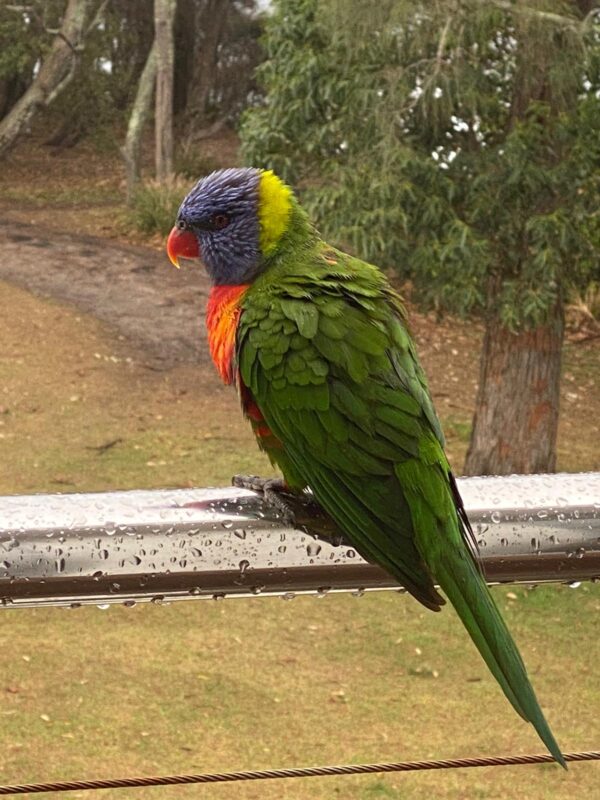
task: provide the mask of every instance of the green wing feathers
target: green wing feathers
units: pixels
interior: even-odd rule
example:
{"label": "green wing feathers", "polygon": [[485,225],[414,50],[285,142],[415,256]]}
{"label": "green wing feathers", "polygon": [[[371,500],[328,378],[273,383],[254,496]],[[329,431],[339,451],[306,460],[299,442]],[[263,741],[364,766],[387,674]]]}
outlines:
{"label": "green wing feathers", "polygon": [[445,602],[434,586],[434,579],[447,595],[498,683],[519,714],[532,723],[556,760],[565,763],[541,712],[518,651],[494,603],[468,545],[468,534],[457,510],[454,484],[443,448],[443,435],[406,323],[401,302],[378,269],[318,243],[316,251],[302,253],[294,260],[266,270],[245,294],[238,331],[238,363],[243,389],[251,394],[279,446],[267,451],[293,488],[308,487],[364,557],[381,565],[401,582],[424,606],[437,611]]}

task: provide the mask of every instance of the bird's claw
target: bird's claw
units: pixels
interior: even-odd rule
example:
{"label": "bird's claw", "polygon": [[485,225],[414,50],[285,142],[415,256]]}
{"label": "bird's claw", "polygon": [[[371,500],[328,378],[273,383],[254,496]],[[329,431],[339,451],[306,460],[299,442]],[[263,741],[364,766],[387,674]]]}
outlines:
{"label": "bird's claw", "polygon": [[263,478],[258,476],[248,475],[235,475],[232,479],[232,485],[238,488],[244,489],[262,494],[264,502],[274,510],[279,516],[282,522],[291,527],[295,527],[296,523],[296,516],[292,506],[284,495],[289,494],[289,489],[283,479],[279,478]]}
{"label": "bird's claw", "polygon": [[265,478],[249,475],[235,475],[232,479],[233,486],[262,494],[265,503],[277,513],[283,524],[293,528],[299,528],[314,536],[327,541],[335,546],[352,546],[341,531],[312,497],[292,492],[282,478]]}

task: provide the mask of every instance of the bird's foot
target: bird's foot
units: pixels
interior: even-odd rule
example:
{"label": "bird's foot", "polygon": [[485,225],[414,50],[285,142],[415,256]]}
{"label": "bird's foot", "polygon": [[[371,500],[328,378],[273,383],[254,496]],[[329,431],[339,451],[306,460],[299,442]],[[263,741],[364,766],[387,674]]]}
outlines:
{"label": "bird's foot", "polygon": [[232,485],[238,488],[249,490],[261,494],[265,503],[273,509],[280,517],[283,523],[292,527],[296,526],[296,514],[290,502],[291,493],[285,481],[281,478],[266,478],[250,475],[235,475],[232,479]]}
{"label": "bird's foot", "polygon": [[285,525],[303,530],[307,533],[316,537],[327,541],[334,546],[352,546],[345,536],[315,500],[309,495],[292,491],[282,478],[263,478],[256,476],[237,475],[232,478],[232,483],[235,487],[244,489],[262,494],[265,503],[275,510]]}

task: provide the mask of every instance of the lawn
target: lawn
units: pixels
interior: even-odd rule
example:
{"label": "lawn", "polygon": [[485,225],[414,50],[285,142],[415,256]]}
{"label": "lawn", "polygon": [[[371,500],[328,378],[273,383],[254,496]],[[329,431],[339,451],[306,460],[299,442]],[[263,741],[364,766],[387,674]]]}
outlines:
{"label": "lawn", "polygon": [[[124,608],[4,612],[0,621],[0,688],[4,721],[0,733],[0,781],[7,782],[273,767],[310,764],[454,757],[543,751],[532,729],[516,717],[482,664],[451,610],[435,616],[404,595],[384,593],[355,597],[238,600]],[[268,470],[239,414],[234,394],[219,387],[210,371],[185,365],[163,373],[148,369],[111,329],[73,309],[1,284],[0,447],[3,451],[0,492],[79,491],[125,488],[225,484],[234,471]],[[519,643],[554,731],[565,750],[600,748],[599,616],[600,586],[589,584],[577,588],[511,588],[517,599],[507,599],[507,589],[494,590]],[[374,799],[553,798],[592,797],[600,779],[599,764],[573,765],[567,775],[553,766],[488,769],[480,771],[317,779],[228,786],[143,789],[111,792],[114,798],[323,798]],[[473,351],[480,335],[467,326],[436,326],[434,336],[419,316],[415,322],[439,408],[448,425],[451,455],[458,464],[465,448],[476,367]],[[573,406],[594,396],[590,382],[600,360],[598,348],[568,346],[564,384],[577,399],[565,402],[559,449],[563,469],[599,469],[593,436],[580,435],[586,420]],[[447,341],[456,354],[449,362],[442,345]]]}

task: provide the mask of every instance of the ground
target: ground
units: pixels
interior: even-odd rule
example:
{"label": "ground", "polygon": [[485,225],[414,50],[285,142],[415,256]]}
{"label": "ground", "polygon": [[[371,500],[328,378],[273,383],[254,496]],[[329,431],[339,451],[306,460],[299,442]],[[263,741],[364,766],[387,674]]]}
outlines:
{"label": "ground", "polygon": [[[435,616],[405,597],[384,593],[357,599],[350,596],[189,604],[158,607],[4,612],[0,621],[0,692],[4,693],[0,734],[1,782],[124,775],[542,751],[531,728],[518,720],[490,678],[450,610]],[[119,159],[85,144],[56,158],[43,148],[27,144],[15,153],[0,175],[0,308],[0,449],[0,493],[228,484],[232,472],[268,471],[241,417],[234,393],[220,386],[206,357],[201,320],[207,281],[195,268],[173,271],[158,242],[144,243],[125,226]],[[597,620],[600,607],[599,585],[537,589],[495,590],[528,664],[546,712],[565,751],[598,748],[600,741]],[[598,780],[598,765],[579,765],[566,774],[551,766],[418,775],[306,780],[295,782],[112,792],[111,797],[168,798],[409,798],[570,798],[577,793],[591,797]],[[476,325],[421,315],[411,308],[411,320],[458,472],[465,452],[476,384],[481,331]],[[566,345],[558,468],[571,471],[600,469],[598,441],[600,352],[598,340],[571,341]]]}

